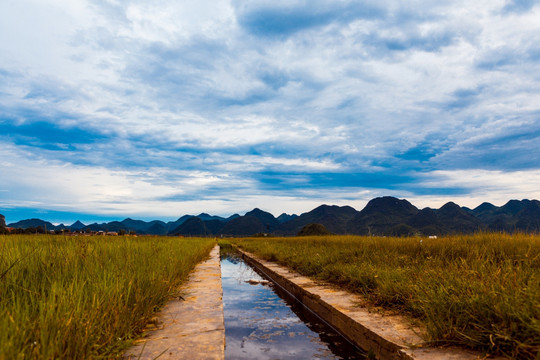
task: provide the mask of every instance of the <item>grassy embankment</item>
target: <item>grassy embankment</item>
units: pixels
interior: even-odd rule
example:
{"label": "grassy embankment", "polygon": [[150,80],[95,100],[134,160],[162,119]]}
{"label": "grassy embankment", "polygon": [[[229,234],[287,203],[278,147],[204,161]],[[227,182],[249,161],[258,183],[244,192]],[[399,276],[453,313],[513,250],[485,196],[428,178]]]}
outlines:
{"label": "grassy embankment", "polygon": [[365,296],[372,304],[395,309],[421,319],[426,328],[426,340],[438,345],[457,344],[495,354],[502,354],[512,358],[529,359],[540,359],[540,236],[525,235],[479,234],[472,236],[451,236],[437,239],[415,238],[386,238],[341,236],[294,238],[244,239],[235,241],[239,246],[266,259],[283,264],[305,275],[329,281]]}
{"label": "grassy embankment", "polygon": [[194,266],[207,255],[216,242],[211,239],[185,239],[161,237],[69,237],[46,235],[13,235],[0,237],[0,359],[70,359],[113,358],[120,355],[123,351],[153,317],[157,309],[172,295]]}

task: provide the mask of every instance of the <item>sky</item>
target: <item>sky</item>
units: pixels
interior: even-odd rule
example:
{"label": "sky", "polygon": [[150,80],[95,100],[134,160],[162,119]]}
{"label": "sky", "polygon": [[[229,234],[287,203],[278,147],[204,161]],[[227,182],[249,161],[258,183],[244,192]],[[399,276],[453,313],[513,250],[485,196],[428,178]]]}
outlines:
{"label": "sky", "polygon": [[473,208],[485,201],[501,206],[511,199],[540,199],[540,0],[419,1],[221,0],[130,0],[1,0],[0,5],[0,214],[4,214],[8,223],[32,217],[58,222],[119,220],[125,218],[173,220],[185,214],[207,213],[224,216],[260,208],[274,214],[307,212],[321,204],[348,205],[361,210],[370,199],[383,195],[405,198],[418,207],[438,208],[448,201]]}

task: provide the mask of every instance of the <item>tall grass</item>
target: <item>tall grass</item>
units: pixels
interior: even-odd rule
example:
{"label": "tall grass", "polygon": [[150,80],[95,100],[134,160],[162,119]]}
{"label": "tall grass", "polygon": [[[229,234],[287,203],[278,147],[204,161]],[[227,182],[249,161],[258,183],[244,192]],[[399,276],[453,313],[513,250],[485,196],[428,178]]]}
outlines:
{"label": "tall grass", "polygon": [[146,237],[68,237],[49,235],[12,235],[0,237],[0,359],[81,359],[118,357],[150,320],[158,308],[171,296],[193,267],[207,255],[216,242],[208,239],[190,239]]}
{"label": "tall grass", "polygon": [[303,274],[335,283],[365,296],[372,304],[394,309],[412,315],[425,324],[427,340],[437,345],[456,344],[512,358],[529,359],[540,358],[540,236],[519,234],[511,235],[483,233],[469,236],[453,236],[436,239],[418,238],[389,238],[344,236],[299,238],[241,239],[236,242],[239,246],[268,260],[276,261]]}

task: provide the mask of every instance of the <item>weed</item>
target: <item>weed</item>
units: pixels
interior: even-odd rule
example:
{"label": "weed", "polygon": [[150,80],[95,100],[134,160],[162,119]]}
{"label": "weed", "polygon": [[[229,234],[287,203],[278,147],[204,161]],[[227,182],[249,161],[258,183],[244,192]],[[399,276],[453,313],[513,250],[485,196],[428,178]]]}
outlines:
{"label": "weed", "polygon": [[332,282],[364,296],[373,304],[407,313],[421,320],[426,328],[425,339],[437,345],[456,344],[494,354],[501,354],[513,358],[533,359],[540,355],[540,235],[479,233],[475,235],[454,236],[432,239],[416,237],[408,238],[394,238],[343,236],[262,239],[258,238],[239,239],[235,241],[241,248],[272,261],[276,261],[305,275]]}
{"label": "weed", "polygon": [[0,235],[0,359],[57,359],[61,358],[78,359],[119,357],[154,316],[156,311],[173,295],[179,296],[177,290],[179,285],[197,263],[207,256],[216,241],[209,239],[186,239],[159,237],[65,237],[61,235]]}

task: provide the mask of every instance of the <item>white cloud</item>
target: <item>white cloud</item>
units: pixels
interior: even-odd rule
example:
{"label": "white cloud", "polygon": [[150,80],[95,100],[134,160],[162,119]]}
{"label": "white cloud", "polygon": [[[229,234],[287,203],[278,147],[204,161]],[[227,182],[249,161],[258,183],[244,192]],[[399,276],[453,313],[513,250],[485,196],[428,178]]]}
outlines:
{"label": "white cloud", "polygon": [[452,201],[457,203],[462,206],[467,206],[473,208],[485,201],[491,202],[495,205],[500,206],[504,205],[507,201],[514,199],[536,199],[540,198],[540,170],[518,171],[492,171],[480,169],[473,169],[469,170],[456,170],[452,171],[440,170],[429,173],[422,176],[424,180],[420,182],[425,189],[442,187],[453,188],[462,188],[467,189],[471,192],[465,195],[435,196],[416,197],[412,195],[409,200],[416,204],[423,204],[423,206],[431,206],[438,208],[448,201]]}
{"label": "white cloud", "polygon": [[[309,177],[315,173],[387,171],[395,175],[411,174],[409,184],[399,183],[380,193],[405,194],[416,199],[435,199],[416,195],[423,188],[440,188],[440,200],[458,186],[481,190],[481,182],[460,183],[456,180],[476,169],[488,180],[492,174],[507,180],[490,182],[489,190],[474,191],[490,200],[527,194],[513,175],[520,169],[526,178],[538,169],[537,150],[531,148],[537,140],[540,91],[540,6],[510,12],[506,1],[414,1],[403,4],[392,1],[363,3],[364,12],[355,2],[341,1],[331,6],[324,2],[154,1],[69,1],[7,0],[0,4],[0,124],[18,125],[42,121],[104,135],[93,142],[75,145],[58,140],[48,147],[26,132],[8,134],[2,141],[12,147],[0,160],[16,164],[5,177],[12,203],[39,200],[39,204],[68,203],[60,198],[78,199],[87,210],[140,211],[160,205],[161,212],[208,205],[222,213],[238,206],[263,201],[275,209],[292,201],[296,210],[325,198],[337,203],[379,194],[377,189],[356,189],[342,193],[328,183],[311,199],[296,188],[294,194],[274,188],[276,196],[261,192],[265,185],[255,173],[269,171],[298,171],[297,185],[309,183]],[[422,146],[433,151],[432,158],[403,159],[398,156]],[[230,195],[230,202],[205,192],[210,188]],[[31,168],[43,173],[42,181],[24,176]],[[429,182],[433,175],[445,180],[436,185]],[[65,174],[65,178],[55,179],[55,172]],[[58,200],[42,195],[52,193]]]}
{"label": "white cloud", "polygon": [[192,206],[212,201],[189,201],[172,201],[159,199],[186,195],[191,198],[192,194],[204,192],[208,187],[217,186],[226,181],[229,186],[237,180],[201,171],[188,171],[154,168],[150,167],[144,170],[113,170],[100,167],[77,166],[44,159],[30,159],[16,149],[3,147],[0,154],[0,166],[3,170],[0,179],[6,194],[1,205],[5,207],[11,207],[23,204],[33,204],[37,207],[66,211],[108,214],[137,214],[147,216],[161,216],[170,215],[182,210],[187,211]]}

